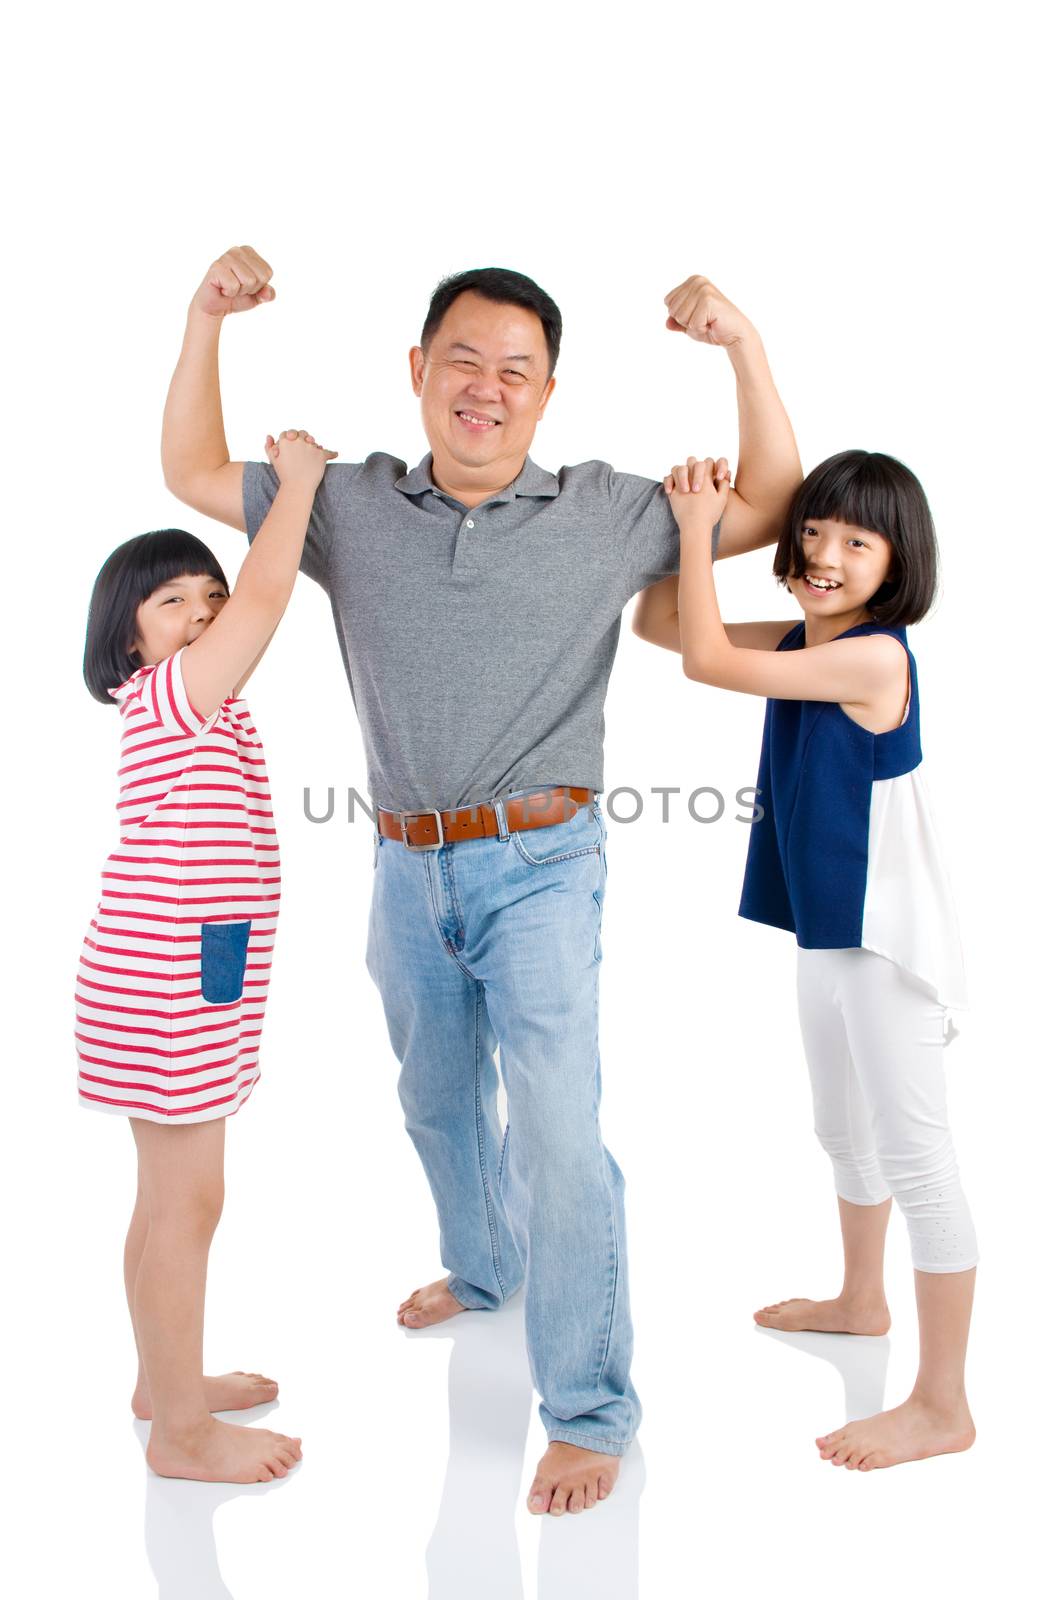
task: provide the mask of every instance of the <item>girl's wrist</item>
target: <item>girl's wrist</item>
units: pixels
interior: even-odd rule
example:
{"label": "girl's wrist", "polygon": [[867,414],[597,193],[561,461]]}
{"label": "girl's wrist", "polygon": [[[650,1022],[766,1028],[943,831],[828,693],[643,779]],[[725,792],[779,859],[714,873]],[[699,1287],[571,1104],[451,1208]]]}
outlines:
{"label": "girl's wrist", "polygon": [[299,483],[281,479],[277,493],[276,499],[283,498],[283,502],[289,502],[293,505],[303,505],[311,507],[314,501],[317,488],[317,484]]}

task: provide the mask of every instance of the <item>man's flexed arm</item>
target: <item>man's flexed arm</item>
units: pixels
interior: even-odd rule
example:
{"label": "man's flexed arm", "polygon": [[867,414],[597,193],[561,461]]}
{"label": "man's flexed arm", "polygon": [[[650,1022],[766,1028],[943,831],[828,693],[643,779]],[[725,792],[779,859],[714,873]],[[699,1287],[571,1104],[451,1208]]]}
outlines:
{"label": "man's flexed arm", "polygon": [[685,333],[694,340],[725,348],[738,381],[739,455],[736,480],[729,498],[722,526],[718,557],[731,556],[775,542],[793,495],[802,480],[802,471],[792,427],[774,384],[761,339],[750,321],[705,277],[692,276],[666,296],[667,329]]}
{"label": "man's flexed arm", "polygon": [[223,420],[218,367],[218,350],[221,327],[227,314],[248,310],[276,297],[270,283],[272,269],[249,245],[232,248],[212,264],[190,303],[183,346],[170,386],[163,417],[162,460],[164,479],[171,493],[201,513],[245,532],[242,490],[243,463],[230,461]]}

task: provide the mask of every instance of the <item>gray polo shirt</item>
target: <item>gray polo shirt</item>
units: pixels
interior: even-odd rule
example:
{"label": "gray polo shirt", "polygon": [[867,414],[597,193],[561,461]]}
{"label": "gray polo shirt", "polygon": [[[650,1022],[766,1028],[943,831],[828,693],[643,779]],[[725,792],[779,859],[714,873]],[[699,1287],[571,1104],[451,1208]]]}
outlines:
{"label": "gray polo shirt", "polygon": [[[328,465],[315,501],[300,569],[325,588],[366,748],[369,792],[375,805],[391,810],[445,810],[549,784],[603,789],[604,697],[619,638],[622,609],[636,592],[679,568],[678,530],[661,484],[591,460],[550,474],[527,459],[515,482],[471,511],[433,485],[430,454],[411,472],[393,456],[375,452],[362,463]],[[271,464],[250,462],[244,467],[243,490],[247,534],[254,539],[279,485]]]}

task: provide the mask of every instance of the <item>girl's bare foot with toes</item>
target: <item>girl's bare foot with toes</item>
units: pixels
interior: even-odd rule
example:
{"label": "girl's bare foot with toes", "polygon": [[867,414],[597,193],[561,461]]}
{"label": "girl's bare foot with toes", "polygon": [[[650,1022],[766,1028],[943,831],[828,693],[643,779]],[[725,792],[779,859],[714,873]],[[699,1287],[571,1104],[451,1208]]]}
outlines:
{"label": "girl's bare foot with toes", "polygon": [[443,1278],[416,1291],[399,1306],[397,1313],[398,1325],[413,1329],[425,1328],[442,1322],[468,1309],[453,1296],[448,1287],[448,1278]]}
{"label": "girl's bare foot with toes", "polygon": [[[246,1409],[273,1401],[278,1397],[278,1383],[262,1374],[238,1371],[218,1376],[204,1376],[203,1381],[207,1409],[210,1413]],[[132,1401],[132,1411],[138,1419],[148,1421],[152,1419],[152,1409],[150,1395],[145,1376],[138,1380]]]}
{"label": "girl's bare foot with toes", "polygon": [[186,1429],[165,1431],[156,1426],[152,1428],[146,1454],[149,1467],[161,1476],[209,1482],[255,1483],[284,1477],[302,1457],[301,1440],[266,1430],[247,1428],[209,1418]]}
{"label": "girl's bare foot with toes", "polygon": [[866,1419],[853,1421],[816,1441],[822,1459],[851,1470],[868,1471],[926,1458],[939,1454],[965,1451],[975,1442],[975,1429],[965,1397],[945,1408],[936,1408],[912,1395],[907,1401],[895,1408]]}
{"label": "girl's bare foot with toes", "polygon": [[527,1505],[531,1513],[557,1516],[569,1513],[576,1514],[592,1507],[609,1496],[614,1487],[621,1465],[621,1457],[596,1452],[559,1441],[552,1441],[540,1462],[528,1496]]}
{"label": "girl's bare foot with toes", "polygon": [[783,1331],[810,1331],[880,1336],[888,1332],[891,1322],[888,1306],[882,1297],[869,1300],[854,1300],[841,1296],[834,1299],[817,1301],[799,1298],[791,1299],[764,1307],[754,1313],[754,1320],[760,1326]]}

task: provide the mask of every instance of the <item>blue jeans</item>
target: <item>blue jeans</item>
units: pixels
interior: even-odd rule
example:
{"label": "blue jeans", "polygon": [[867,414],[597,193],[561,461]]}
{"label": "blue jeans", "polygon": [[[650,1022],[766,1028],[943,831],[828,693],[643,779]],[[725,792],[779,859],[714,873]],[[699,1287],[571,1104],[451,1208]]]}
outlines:
{"label": "blue jeans", "polygon": [[[400,1063],[399,1092],[407,1126],[429,1179],[439,1216],[442,1258],[454,1297],[468,1309],[495,1310],[525,1283],[525,1321],[531,1371],[548,1437],[619,1456],[633,1439],[641,1411],[629,1374],[632,1349],[621,1172],[600,1139],[599,1120],[598,988],[606,832],[601,809],[597,803],[579,807],[570,820],[541,828],[459,843],[419,854],[377,834],[367,962],[383,1000],[391,1042]],[[498,1043],[510,1123],[501,1137],[494,1053]]]}

